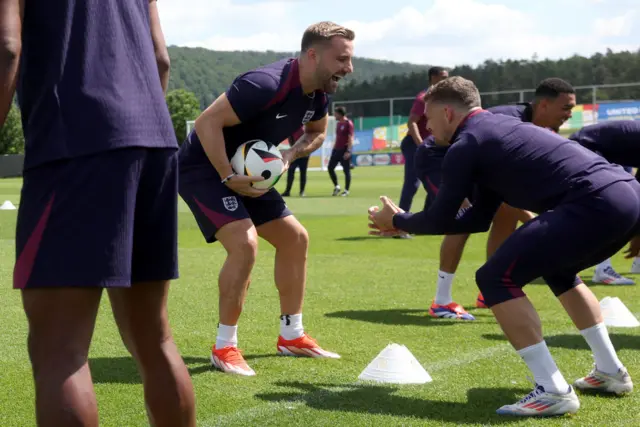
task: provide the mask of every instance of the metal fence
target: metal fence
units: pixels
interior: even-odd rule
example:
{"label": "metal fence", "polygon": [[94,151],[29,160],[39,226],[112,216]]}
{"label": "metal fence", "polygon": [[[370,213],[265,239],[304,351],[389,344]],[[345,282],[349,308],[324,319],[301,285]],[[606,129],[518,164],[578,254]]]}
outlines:
{"label": "metal fence", "polygon": [[[353,121],[356,130],[369,129],[380,126],[391,126],[405,123],[415,96],[409,97],[382,98],[336,101],[332,103],[332,115],[337,106],[345,106],[349,112],[350,117]],[[600,104],[610,102],[622,102],[633,99],[638,99],[640,96],[632,96],[628,97],[620,90],[634,88],[632,92],[640,94],[640,82],[627,83],[581,86],[574,86],[579,104]],[[486,92],[481,92],[483,106],[488,107],[510,103],[527,101],[532,98],[536,88]],[[366,115],[364,105],[378,103],[375,109],[377,113]],[[385,111],[381,115],[380,111]]]}

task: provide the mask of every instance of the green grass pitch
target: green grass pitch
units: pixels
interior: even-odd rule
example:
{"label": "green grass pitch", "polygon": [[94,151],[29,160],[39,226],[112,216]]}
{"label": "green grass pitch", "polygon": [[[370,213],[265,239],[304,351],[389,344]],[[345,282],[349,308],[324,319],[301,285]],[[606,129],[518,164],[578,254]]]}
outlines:
{"label": "green grass pitch", "polygon": [[[383,193],[398,200],[403,170],[399,167],[362,167],[354,169],[351,197],[330,197],[332,187],[326,172],[309,172],[307,198],[291,197],[287,203],[308,230],[311,237],[304,323],[307,331],[326,348],[341,353],[342,360],[316,360],[279,357],[274,354],[279,327],[278,299],[273,279],[274,250],[262,241],[245,310],[239,324],[240,347],[258,376],[249,378],[220,374],[209,366],[209,353],[216,334],[217,310],[217,274],[225,256],[220,244],[206,245],[186,205],[180,200],[180,279],[174,282],[170,295],[170,316],[175,338],[191,373],[196,391],[198,426],[259,426],[294,425],[317,426],[527,425],[625,426],[640,425],[639,392],[623,398],[581,396],[582,407],[577,415],[550,420],[515,419],[496,416],[495,410],[503,404],[511,403],[531,390],[526,366],[509,346],[489,311],[471,309],[477,293],[473,273],[484,261],[486,235],[471,237],[454,283],[454,298],[474,314],[478,320],[467,323],[429,318],[426,311],[434,295],[441,237],[421,237],[410,240],[368,238],[366,211]],[[16,211],[0,211],[0,326],[0,425],[6,427],[34,425],[33,386],[26,348],[26,322],[21,305],[19,292],[11,289]],[[108,299],[104,298],[90,355],[102,426],[147,426],[140,379],[118,336],[110,311]],[[540,282],[524,288],[540,312],[549,348],[569,383],[589,372],[593,364],[590,351],[548,288]],[[393,342],[406,345],[434,379],[432,383],[418,386],[367,386],[357,383],[357,376],[386,345]],[[640,382],[640,329],[610,328],[612,339],[633,378]],[[620,297],[633,313],[640,314],[637,287],[592,286],[599,299],[608,295]],[[20,180],[0,180],[0,199],[19,203]],[[613,264],[620,273],[629,272],[630,262],[617,255]],[[425,195],[420,189],[413,206],[421,208]],[[583,276],[588,281],[593,270],[587,270]]]}

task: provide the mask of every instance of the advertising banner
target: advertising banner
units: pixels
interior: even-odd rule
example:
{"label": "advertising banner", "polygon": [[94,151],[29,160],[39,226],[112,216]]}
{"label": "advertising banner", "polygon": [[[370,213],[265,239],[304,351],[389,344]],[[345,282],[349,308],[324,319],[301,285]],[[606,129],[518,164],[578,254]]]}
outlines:
{"label": "advertising banner", "polygon": [[372,150],[375,151],[381,150],[385,150],[387,147],[388,127],[378,127],[373,130]]}
{"label": "advertising banner", "polygon": [[366,130],[364,131],[358,131],[354,133],[354,141],[353,152],[373,151],[373,144],[374,134],[373,130]]}
{"label": "advertising banner", "polygon": [[391,156],[391,164],[394,165],[401,165],[405,164],[405,159],[403,154],[399,153],[393,153]]}
{"label": "advertising banner", "polygon": [[623,103],[607,103],[599,104],[598,115],[598,121],[621,120],[640,120],[640,102],[625,102]]}

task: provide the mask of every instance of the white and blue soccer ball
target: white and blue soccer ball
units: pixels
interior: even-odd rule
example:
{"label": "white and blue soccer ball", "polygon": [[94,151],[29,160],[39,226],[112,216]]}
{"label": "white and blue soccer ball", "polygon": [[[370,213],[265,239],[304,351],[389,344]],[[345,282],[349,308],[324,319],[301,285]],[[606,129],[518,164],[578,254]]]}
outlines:
{"label": "white and blue soccer ball", "polygon": [[275,186],[282,175],[284,170],[284,164],[280,150],[274,145],[268,142],[256,139],[248,141],[240,145],[231,159],[231,165],[235,173],[246,176],[262,176],[265,181],[255,182],[251,185],[257,189],[269,189]]}

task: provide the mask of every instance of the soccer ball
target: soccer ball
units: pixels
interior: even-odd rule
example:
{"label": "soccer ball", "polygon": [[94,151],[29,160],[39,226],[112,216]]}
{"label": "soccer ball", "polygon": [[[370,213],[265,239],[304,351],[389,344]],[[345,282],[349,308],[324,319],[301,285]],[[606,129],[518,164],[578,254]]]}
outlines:
{"label": "soccer ball", "polygon": [[257,189],[269,189],[276,185],[283,173],[284,169],[284,164],[281,153],[276,146],[268,142],[260,140],[252,140],[246,142],[239,146],[236,152],[231,159],[231,165],[236,174],[248,176],[263,176],[265,181],[255,182],[251,185]]}

